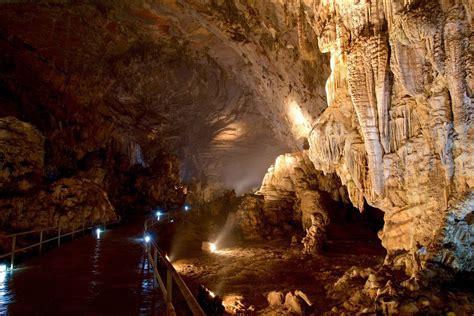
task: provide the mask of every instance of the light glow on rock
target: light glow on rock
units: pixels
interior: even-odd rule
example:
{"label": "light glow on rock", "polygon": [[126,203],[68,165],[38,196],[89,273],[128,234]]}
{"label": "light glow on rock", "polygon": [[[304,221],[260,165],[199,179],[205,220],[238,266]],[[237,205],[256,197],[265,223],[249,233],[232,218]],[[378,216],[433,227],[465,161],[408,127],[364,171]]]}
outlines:
{"label": "light glow on rock", "polygon": [[293,100],[288,103],[288,116],[290,121],[292,125],[292,129],[295,137],[299,138],[302,137],[307,137],[311,129],[311,125],[307,119],[302,111],[301,106],[295,101]]}
{"label": "light glow on rock", "polygon": [[240,139],[245,133],[245,128],[242,122],[233,122],[225,127],[216,132],[216,133],[213,140],[216,142],[222,142],[235,141]]}

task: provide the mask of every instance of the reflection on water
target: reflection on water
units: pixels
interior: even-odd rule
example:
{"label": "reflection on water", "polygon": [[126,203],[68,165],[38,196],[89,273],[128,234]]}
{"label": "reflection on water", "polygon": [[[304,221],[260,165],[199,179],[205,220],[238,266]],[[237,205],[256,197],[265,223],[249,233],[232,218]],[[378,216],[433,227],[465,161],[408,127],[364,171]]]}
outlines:
{"label": "reflection on water", "polygon": [[11,298],[11,294],[8,288],[9,274],[11,273],[5,269],[2,269],[2,271],[0,271],[0,315],[6,315],[8,310],[8,303],[10,302]]}
{"label": "reflection on water", "polygon": [[[96,277],[100,275],[99,262],[101,250],[101,245],[100,232],[97,236],[95,244],[94,251],[91,257],[91,274]],[[97,297],[100,291],[99,287],[100,283],[101,282],[98,282],[96,278],[92,278],[91,280],[89,289],[88,294],[88,298],[92,299]]]}
{"label": "reflection on water", "polygon": [[95,233],[47,252],[43,255],[29,259],[24,265],[29,269],[18,269],[0,276],[0,315],[149,315],[164,315],[166,306],[159,290],[153,286],[152,270],[146,259],[143,240],[143,221],[131,222],[114,229],[102,231],[99,236]]}
{"label": "reflection on water", "polygon": [[140,308],[139,313],[141,315],[150,315],[150,313],[155,316],[156,308],[155,310],[156,300],[156,295],[153,277],[152,267],[147,257],[144,254],[141,266],[142,280],[139,296],[143,297],[143,303]]}

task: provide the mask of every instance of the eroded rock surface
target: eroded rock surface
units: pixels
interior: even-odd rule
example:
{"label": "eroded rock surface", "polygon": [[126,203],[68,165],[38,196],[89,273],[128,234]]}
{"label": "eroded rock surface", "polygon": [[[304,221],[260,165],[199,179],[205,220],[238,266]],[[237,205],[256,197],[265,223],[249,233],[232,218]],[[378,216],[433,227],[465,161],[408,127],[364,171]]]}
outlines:
{"label": "eroded rock surface", "polygon": [[324,0],[313,10],[316,17],[313,25],[318,37],[321,51],[330,53],[332,72],[326,85],[329,108],[321,115],[310,134],[310,157],[316,168],[328,172],[336,172],[347,187],[351,201],[362,210],[365,201],[385,211],[385,224],[381,238],[384,246],[388,251],[387,263],[395,261],[406,266],[409,273],[414,273],[429,261],[450,267],[458,271],[472,271],[474,267],[472,243],[472,224],[468,224],[473,213],[472,195],[474,183],[474,118],[472,74],[472,57],[473,7],[470,1],[451,2],[447,1],[334,1]]}
{"label": "eroded rock surface", "polygon": [[6,3],[0,5],[0,87],[5,106],[0,109],[0,115],[14,115],[37,126],[49,141],[51,172],[58,173],[76,169],[76,164],[89,154],[101,151],[129,157],[131,165],[149,165],[163,148],[179,158],[182,179],[195,182],[201,181],[216,189],[224,187],[235,188],[239,194],[257,186],[269,165],[280,154],[301,145],[301,139],[310,126],[299,121],[302,116],[312,121],[326,106],[323,85],[329,71],[326,58],[319,52],[313,31],[308,28],[300,4],[276,1],[260,2],[218,1],[134,1],[120,0],[79,2],[47,1],[32,3]]}
{"label": "eroded rock surface", "polygon": [[12,117],[0,118],[0,151],[2,158],[2,167],[0,207],[0,232],[15,232],[50,227],[60,225],[65,228],[70,228],[75,224],[77,229],[83,222],[90,222],[101,223],[108,222],[118,219],[115,211],[102,187],[92,181],[82,178],[63,178],[48,184],[48,180],[45,176],[44,163],[44,136],[32,125]]}
{"label": "eroded rock surface", "polygon": [[300,223],[305,229],[311,226],[311,216],[315,213],[320,213],[326,223],[328,220],[328,211],[325,201],[329,198],[335,201],[348,201],[345,189],[341,185],[337,176],[333,174],[326,175],[322,172],[315,169],[308,156],[308,151],[304,151],[296,153],[281,155],[269,169],[263,180],[262,185],[257,193],[265,197],[265,214],[268,220],[274,225],[284,222],[280,217],[284,217],[286,212],[286,217]]}
{"label": "eroded rock surface", "polygon": [[46,189],[38,192],[37,194],[0,199],[0,217],[1,229],[5,231],[14,232],[58,226],[68,229],[74,227],[79,228],[84,222],[100,224],[110,222],[117,220],[117,216],[114,208],[109,201],[106,193],[97,185],[86,179],[65,178],[54,183]]}
{"label": "eroded rock surface", "polygon": [[44,175],[44,138],[40,132],[34,127],[13,117],[0,118],[0,194],[9,194],[17,192],[26,192],[34,187],[36,180]]}

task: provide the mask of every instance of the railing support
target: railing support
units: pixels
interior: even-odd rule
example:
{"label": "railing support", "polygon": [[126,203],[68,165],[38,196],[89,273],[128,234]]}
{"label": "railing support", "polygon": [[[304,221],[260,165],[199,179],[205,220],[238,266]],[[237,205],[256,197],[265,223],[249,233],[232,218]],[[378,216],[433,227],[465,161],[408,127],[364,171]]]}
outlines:
{"label": "railing support", "polygon": [[172,302],[172,274],[171,270],[167,269],[167,297],[166,299],[168,304],[171,304]]}
{"label": "railing support", "polygon": [[[72,233],[66,230],[66,234],[62,235],[63,232],[61,226],[58,226],[22,232],[5,236],[0,237],[2,240],[7,238],[10,239],[11,237],[11,251],[4,254],[0,254],[0,260],[8,260],[8,257],[10,257],[10,268],[13,269],[15,265],[15,258],[16,252],[21,252],[27,250],[35,250],[37,245],[39,254],[41,255],[43,248],[43,244],[47,242],[53,241],[57,238],[57,246],[59,247],[61,243],[61,237],[72,235],[73,237],[76,235],[76,226],[74,223]],[[39,233],[39,242],[31,244],[28,246],[17,247],[17,237],[21,237],[30,234],[36,235],[36,233]],[[45,240],[50,235],[44,235],[45,231],[47,232],[51,231],[54,235],[54,229],[58,229],[57,237],[50,238]],[[82,223],[83,236],[85,232],[85,222]],[[113,222],[108,223],[113,224],[119,222],[117,221]],[[108,225],[104,221],[102,225]],[[77,232],[81,231],[79,228]]]}
{"label": "railing support", "polygon": [[[176,286],[186,303],[193,316],[205,316],[204,312],[189,289],[176,271],[172,264],[166,259],[166,254],[160,250],[160,248],[156,245],[154,241],[150,240],[150,244],[153,248],[153,253],[149,246],[145,248],[147,257],[151,263],[153,271],[154,281],[158,283],[158,286],[161,290],[167,306],[167,316],[176,316],[176,312],[173,305],[172,298],[173,286]],[[148,234],[148,229],[158,222],[155,217],[154,217],[144,221],[144,235]],[[158,271],[158,259],[166,268],[166,280],[162,277]],[[174,281],[176,285],[172,285]]]}
{"label": "railing support", "polygon": [[[154,274],[156,269],[157,271],[157,248],[155,247],[153,247],[154,251],[153,258],[153,272]],[[153,287],[155,287],[156,279],[157,278],[153,277]]]}
{"label": "railing support", "polygon": [[13,269],[14,267],[15,252],[16,244],[16,236],[13,236],[12,243],[12,249],[11,260],[11,264],[10,268]]}
{"label": "railing support", "polygon": [[40,255],[42,251],[43,239],[43,230],[40,231],[39,247],[39,253]]}

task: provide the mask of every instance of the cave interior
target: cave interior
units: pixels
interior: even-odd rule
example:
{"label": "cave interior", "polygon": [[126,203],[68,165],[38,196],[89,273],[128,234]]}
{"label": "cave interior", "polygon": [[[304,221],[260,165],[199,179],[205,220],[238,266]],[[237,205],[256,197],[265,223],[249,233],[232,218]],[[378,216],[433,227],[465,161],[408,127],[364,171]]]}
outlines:
{"label": "cave interior", "polygon": [[[205,302],[207,287],[218,305],[201,304],[208,315],[230,314],[295,315],[474,315],[474,2],[470,0],[188,0],[63,0],[17,1],[0,1],[0,248],[5,254],[12,246],[8,235],[55,226],[73,230],[85,221],[107,223],[120,219],[125,226],[153,217],[160,219],[151,234],[193,293]],[[18,257],[27,266],[30,254]],[[12,315],[23,309],[12,305]],[[115,228],[120,237],[121,223]],[[17,243],[27,244],[26,236]]]}

